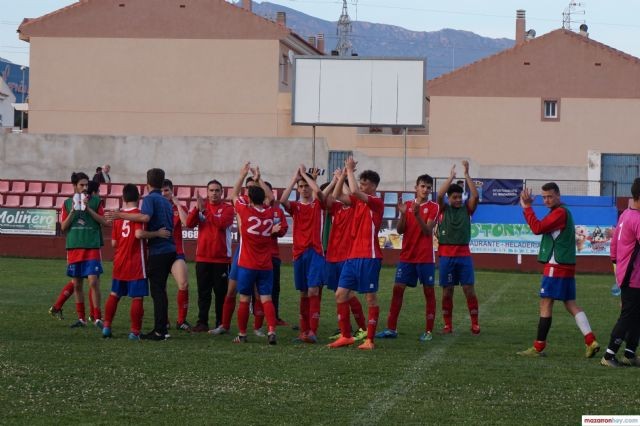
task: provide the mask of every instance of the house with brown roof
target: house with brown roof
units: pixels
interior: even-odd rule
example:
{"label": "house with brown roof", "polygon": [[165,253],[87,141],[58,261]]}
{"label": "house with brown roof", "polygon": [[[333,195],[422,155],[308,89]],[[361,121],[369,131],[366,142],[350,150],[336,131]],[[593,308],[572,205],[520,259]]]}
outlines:
{"label": "house with brown roof", "polygon": [[482,175],[507,178],[547,174],[549,179],[582,179],[599,180],[607,174],[600,162],[609,154],[638,155],[640,149],[640,59],[597,42],[585,30],[578,33],[563,29],[556,30],[537,38],[525,37],[524,10],[517,24],[516,43],[514,47],[429,81],[430,115],[429,155],[434,157],[447,156],[466,156],[482,166]]}

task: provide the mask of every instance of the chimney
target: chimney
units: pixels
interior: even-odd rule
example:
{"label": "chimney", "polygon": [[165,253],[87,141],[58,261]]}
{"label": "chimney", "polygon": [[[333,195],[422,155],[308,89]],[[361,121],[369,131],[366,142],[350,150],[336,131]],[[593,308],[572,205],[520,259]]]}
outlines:
{"label": "chimney", "polygon": [[277,23],[282,25],[286,27],[286,12],[277,12],[276,21]]}
{"label": "chimney", "polygon": [[525,17],[526,11],[521,9],[516,11],[516,25],[515,44],[518,45],[524,43],[525,39],[525,35],[526,21]]}
{"label": "chimney", "polygon": [[242,0],[242,5],[243,9],[244,9],[250,12],[252,11],[252,0]]}
{"label": "chimney", "polygon": [[317,47],[316,41],[316,37],[314,36],[309,36],[307,40],[309,44],[315,47]]}
{"label": "chimney", "polygon": [[325,52],[325,45],[324,34],[318,34],[317,37],[317,44],[316,48],[321,52],[324,54]]}

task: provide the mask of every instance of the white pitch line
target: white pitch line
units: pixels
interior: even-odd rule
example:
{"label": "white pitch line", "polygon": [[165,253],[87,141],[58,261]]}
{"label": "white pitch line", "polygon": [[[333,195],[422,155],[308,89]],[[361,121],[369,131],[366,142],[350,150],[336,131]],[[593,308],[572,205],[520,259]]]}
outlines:
{"label": "white pitch line", "polygon": [[[350,425],[371,425],[378,424],[386,413],[398,403],[396,402],[412,391],[418,380],[429,367],[440,362],[449,347],[457,340],[457,336],[453,335],[443,340],[443,343],[432,351],[427,352],[413,363],[414,364],[393,384],[377,394],[369,403],[365,409],[357,413]],[[501,286],[488,300],[480,305],[479,311],[484,315],[489,311],[488,307],[493,305],[499,300],[511,283],[511,280]]]}

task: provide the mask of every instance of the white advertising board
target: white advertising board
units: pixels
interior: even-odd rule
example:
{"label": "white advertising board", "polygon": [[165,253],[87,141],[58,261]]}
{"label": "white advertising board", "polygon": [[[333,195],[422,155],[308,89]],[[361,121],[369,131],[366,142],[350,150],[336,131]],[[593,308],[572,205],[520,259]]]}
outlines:
{"label": "white advertising board", "polygon": [[425,60],[412,58],[385,58],[303,56],[294,58],[294,80],[292,102],[292,125],[377,126],[424,127],[424,105]]}

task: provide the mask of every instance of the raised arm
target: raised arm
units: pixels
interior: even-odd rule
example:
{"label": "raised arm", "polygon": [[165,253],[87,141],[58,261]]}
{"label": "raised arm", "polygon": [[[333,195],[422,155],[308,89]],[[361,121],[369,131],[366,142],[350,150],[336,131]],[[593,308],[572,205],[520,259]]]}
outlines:
{"label": "raised arm", "polygon": [[469,173],[469,162],[463,159],[462,164],[464,168],[464,175],[467,187],[469,188],[470,193],[469,198],[467,201],[467,207],[470,213],[473,214],[477,208],[479,201],[479,195],[476,186]]}
{"label": "raised arm", "polygon": [[260,169],[257,165],[256,167],[250,169],[253,175],[254,181],[257,184],[264,190],[265,194],[265,204],[270,206],[274,199],[272,190],[267,186],[265,182],[261,177]]}
{"label": "raised arm", "polygon": [[333,195],[332,193],[333,198],[340,201],[346,205],[352,205],[349,195],[344,194],[344,183],[347,178],[347,173],[346,169],[338,169],[338,179],[335,186],[333,190]]}
{"label": "raised arm", "polygon": [[440,210],[444,210],[445,205],[444,198],[451,184],[456,176],[455,167],[455,163],[450,170],[450,174],[446,181],[442,184],[438,190],[437,197],[437,202],[439,206]]}
{"label": "raised arm", "polygon": [[317,184],[314,178],[310,176],[306,173],[306,168],[302,163],[299,169],[299,173],[302,178],[307,182],[309,186],[312,191],[314,197],[319,199],[322,202],[324,202],[324,194]]}
{"label": "raised arm", "polygon": [[297,168],[289,185],[286,187],[280,199],[280,203],[284,206],[286,210],[289,210],[290,206],[289,199],[289,197],[295,185],[298,180],[299,175],[299,171]]}
{"label": "raised arm", "polygon": [[178,199],[174,194],[171,199],[172,202],[177,208],[178,213],[182,226],[187,227],[187,213]]}
{"label": "raised arm", "polygon": [[347,177],[348,181],[349,189],[354,196],[359,199],[365,202],[368,202],[368,195],[359,190],[359,186],[355,176],[355,172],[357,163],[350,155],[345,161],[345,167],[347,171]]}
{"label": "raised arm", "polygon": [[240,171],[240,174],[238,178],[233,187],[232,192],[231,198],[234,205],[240,196],[242,185],[250,169],[250,162],[246,162]]}

